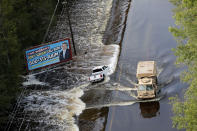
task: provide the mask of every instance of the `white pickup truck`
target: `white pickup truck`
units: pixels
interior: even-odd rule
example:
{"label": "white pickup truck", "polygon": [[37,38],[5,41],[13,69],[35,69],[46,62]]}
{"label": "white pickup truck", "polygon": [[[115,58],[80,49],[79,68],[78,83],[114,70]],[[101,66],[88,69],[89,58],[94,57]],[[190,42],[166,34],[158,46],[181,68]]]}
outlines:
{"label": "white pickup truck", "polygon": [[104,65],[105,66],[98,66],[94,68],[93,68],[91,76],[89,77],[89,81],[93,83],[94,82],[96,82],[101,81],[105,79],[105,76],[107,76],[109,72],[109,67]]}

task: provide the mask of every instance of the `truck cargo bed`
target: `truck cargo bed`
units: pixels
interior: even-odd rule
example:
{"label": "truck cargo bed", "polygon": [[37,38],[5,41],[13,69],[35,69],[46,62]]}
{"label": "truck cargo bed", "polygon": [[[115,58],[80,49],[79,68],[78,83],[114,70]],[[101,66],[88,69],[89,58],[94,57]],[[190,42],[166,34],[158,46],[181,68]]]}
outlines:
{"label": "truck cargo bed", "polygon": [[156,63],[153,61],[140,61],[137,66],[137,73],[136,74],[137,78],[145,77],[149,77],[156,76],[157,72],[156,71]]}

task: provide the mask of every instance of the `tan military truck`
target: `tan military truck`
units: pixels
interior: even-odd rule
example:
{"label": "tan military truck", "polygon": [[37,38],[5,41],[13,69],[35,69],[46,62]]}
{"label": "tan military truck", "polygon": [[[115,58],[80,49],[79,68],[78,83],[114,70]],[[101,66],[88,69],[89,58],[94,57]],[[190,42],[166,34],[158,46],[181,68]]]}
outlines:
{"label": "tan military truck", "polygon": [[157,74],[156,65],[155,61],[140,61],[139,63],[138,61],[137,70],[136,76],[138,79],[138,84],[136,85],[137,91],[137,98],[140,99],[144,99],[155,98],[157,93]]}

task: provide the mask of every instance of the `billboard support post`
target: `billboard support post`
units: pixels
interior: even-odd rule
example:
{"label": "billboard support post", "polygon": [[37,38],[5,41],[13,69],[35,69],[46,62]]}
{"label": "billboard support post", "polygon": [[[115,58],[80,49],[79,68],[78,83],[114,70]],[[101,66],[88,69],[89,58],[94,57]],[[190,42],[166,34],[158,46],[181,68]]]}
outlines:
{"label": "billboard support post", "polygon": [[70,30],[71,34],[72,42],[73,44],[74,54],[77,55],[75,45],[73,33],[70,19],[69,10],[69,6],[67,1],[61,3],[67,5],[65,6],[68,20]]}

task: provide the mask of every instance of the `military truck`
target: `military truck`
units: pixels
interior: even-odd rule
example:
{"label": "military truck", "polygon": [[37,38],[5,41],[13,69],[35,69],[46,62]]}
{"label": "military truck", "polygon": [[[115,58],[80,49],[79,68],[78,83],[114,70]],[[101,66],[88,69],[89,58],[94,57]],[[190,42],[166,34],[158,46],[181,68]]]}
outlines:
{"label": "military truck", "polygon": [[157,77],[156,62],[154,61],[139,61],[137,67],[137,71],[136,76],[138,80],[138,84],[136,85],[137,91],[137,98],[140,99],[146,99],[155,98],[157,94],[158,87],[157,86]]}

